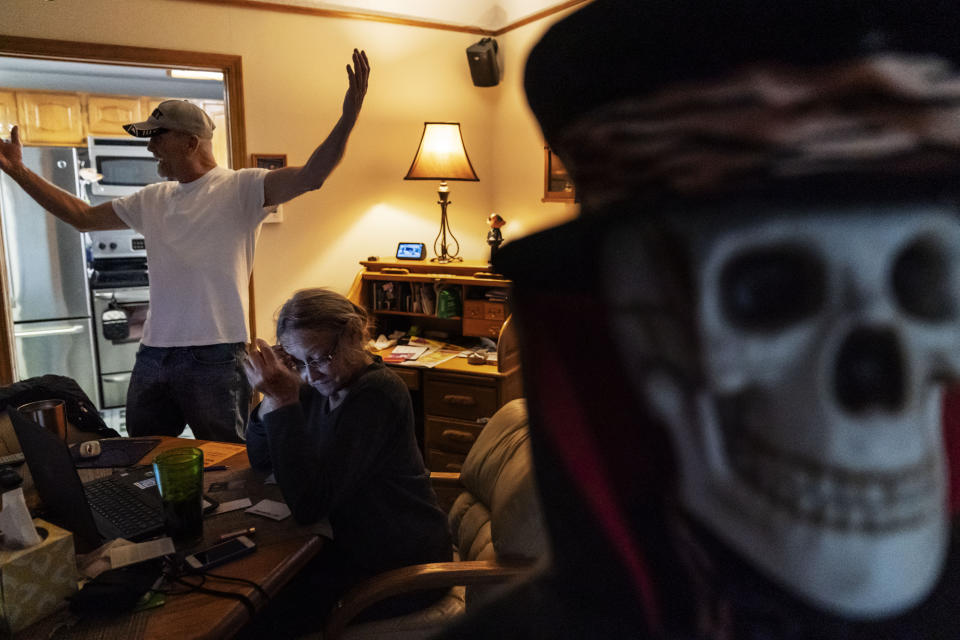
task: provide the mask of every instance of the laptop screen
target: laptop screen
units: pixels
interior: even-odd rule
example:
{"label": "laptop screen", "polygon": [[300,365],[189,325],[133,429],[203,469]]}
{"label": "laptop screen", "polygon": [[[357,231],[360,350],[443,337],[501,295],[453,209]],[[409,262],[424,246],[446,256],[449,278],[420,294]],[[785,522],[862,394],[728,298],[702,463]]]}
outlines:
{"label": "laptop screen", "polygon": [[12,407],[8,407],[7,411],[19,441],[34,484],[44,507],[44,517],[53,523],[72,532],[76,538],[78,550],[91,550],[100,546],[102,540],[86,498],[82,483],[76,471],[72,457],[66,444],[50,431],[22,415]]}

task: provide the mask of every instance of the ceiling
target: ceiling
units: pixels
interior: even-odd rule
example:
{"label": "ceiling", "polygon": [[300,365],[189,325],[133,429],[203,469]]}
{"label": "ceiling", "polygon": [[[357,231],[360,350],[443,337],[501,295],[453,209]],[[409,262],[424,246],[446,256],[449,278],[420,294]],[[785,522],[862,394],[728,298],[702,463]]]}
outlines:
{"label": "ceiling", "polygon": [[[166,69],[68,62],[0,56],[0,87],[16,87],[24,89],[68,91],[86,91],[105,94],[172,95],[188,98],[223,99],[223,83],[215,81],[177,80],[169,77]],[[337,0],[330,2],[319,0],[252,0],[259,5],[279,5],[355,13],[441,25],[491,31],[499,30],[551,9],[568,7],[585,0],[402,0]]]}
{"label": "ceiling", "polygon": [[395,18],[496,31],[545,10],[570,4],[569,0],[405,0],[401,3],[394,0],[257,0],[258,3],[282,5],[339,11],[357,12],[365,14]]}
{"label": "ceiling", "polygon": [[0,87],[40,90],[86,92],[106,94],[160,96],[223,100],[223,81],[199,80],[181,80],[169,77],[166,69],[117,65],[98,64],[0,56]]}

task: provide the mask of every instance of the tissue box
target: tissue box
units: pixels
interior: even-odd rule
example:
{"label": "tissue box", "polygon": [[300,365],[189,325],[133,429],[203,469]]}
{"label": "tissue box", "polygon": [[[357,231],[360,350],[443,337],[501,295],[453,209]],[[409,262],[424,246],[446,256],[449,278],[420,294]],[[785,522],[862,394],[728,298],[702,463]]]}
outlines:
{"label": "tissue box", "polygon": [[77,591],[77,575],[73,534],[41,519],[34,519],[34,523],[42,537],[42,528],[48,533],[40,544],[28,548],[14,550],[0,549],[0,626],[5,634],[15,633],[50,613],[62,605],[65,598]]}

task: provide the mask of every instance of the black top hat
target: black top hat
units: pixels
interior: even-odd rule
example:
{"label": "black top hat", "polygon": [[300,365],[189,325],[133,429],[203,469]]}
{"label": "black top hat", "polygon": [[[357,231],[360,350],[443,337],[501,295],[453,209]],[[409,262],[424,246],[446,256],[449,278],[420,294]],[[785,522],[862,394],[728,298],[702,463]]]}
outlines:
{"label": "black top hat", "polygon": [[[960,3],[955,0],[819,0],[771,2],[767,0],[597,0],[552,26],[532,51],[527,61],[525,83],[528,100],[548,143],[558,152],[572,174],[581,197],[591,186],[581,170],[580,144],[563,139],[572,124],[606,106],[655,94],[669,87],[692,87],[727,77],[756,64],[806,71],[887,52],[913,57],[930,56],[954,65],[960,61]],[[952,149],[943,157],[909,164],[923,190],[949,184],[956,192],[960,161]],[[903,175],[902,163],[895,168],[858,170],[852,182],[889,182],[890,175]],[[828,182],[844,172],[834,164],[815,179]],[[839,180],[847,191],[851,183],[848,175]],[[808,183],[812,178],[808,175],[791,181]]]}

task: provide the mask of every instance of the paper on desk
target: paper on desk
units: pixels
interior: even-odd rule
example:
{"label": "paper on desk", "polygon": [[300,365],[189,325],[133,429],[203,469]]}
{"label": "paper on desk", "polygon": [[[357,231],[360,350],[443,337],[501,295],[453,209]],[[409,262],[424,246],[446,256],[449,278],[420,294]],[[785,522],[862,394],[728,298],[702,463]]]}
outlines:
{"label": "paper on desk", "polygon": [[244,508],[251,506],[252,502],[249,498],[241,498],[219,504],[217,508],[210,515],[217,515]]}
{"label": "paper on desk", "polygon": [[391,353],[384,357],[384,361],[415,361],[428,350],[428,346],[418,345],[409,345],[399,345],[394,348]]}
{"label": "paper on desk", "polygon": [[264,499],[245,511],[251,514],[260,515],[277,521],[282,520],[291,515],[291,511],[287,505],[282,502],[269,499]]}
{"label": "paper on desk", "polygon": [[236,444],[219,442],[207,442],[198,446],[204,453],[204,465],[209,466],[220,462],[240,452],[245,451],[245,446]]}
{"label": "paper on desk", "polygon": [[171,538],[167,537],[157,539],[139,543],[131,543],[123,540],[127,544],[121,544],[108,548],[106,552],[110,559],[112,569],[175,553],[174,545]]}
{"label": "paper on desk", "polygon": [[423,355],[414,362],[407,362],[401,363],[410,366],[417,366],[421,367],[432,368],[440,364],[458,356],[460,352],[459,348],[450,349],[444,348],[431,351]]}
{"label": "paper on desk", "polygon": [[371,339],[368,343],[373,349],[379,351],[390,347],[396,345],[397,341],[396,339],[388,339],[384,334],[380,334],[375,341]]}

